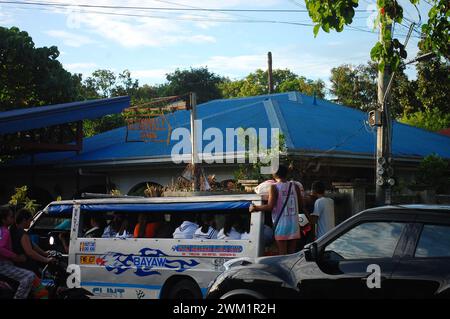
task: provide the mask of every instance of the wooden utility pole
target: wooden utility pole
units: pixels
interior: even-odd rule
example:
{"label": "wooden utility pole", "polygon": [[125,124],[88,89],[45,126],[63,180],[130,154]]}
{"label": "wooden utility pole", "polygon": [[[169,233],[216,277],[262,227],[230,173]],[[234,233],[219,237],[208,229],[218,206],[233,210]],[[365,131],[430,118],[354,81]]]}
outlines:
{"label": "wooden utility pole", "polygon": [[272,54],[270,51],[268,54],[268,90],[269,94],[273,94],[274,89],[273,80],[273,69],[272,58]]}
{"label": "wooden utility pole", "polygon": [[[391,203],[391,187],[388,182],[387,174],[391,170],[392,158],[391,154],[392,136],[391,128],[392,124],[389,108],[385,98],[386,91],[391,77],[391,71],[389,66],[386,66],[384,70],[379,71],[378,76],[378,105],[382,120],[381,125],[377,129],[377,148],[376,155],[377,153],[376,172],[376,205],[385,205]],[[388,25],[386,30],[392,31],[392,25]],[[380,38],[382,42],[384,35],[380,30]]]}
{"label": "wooden utility pole", "polygon": [[197,98],[196,93],[190,93],[190,99],[191,115],[190,119],[191,129],[191,155],[192,177],[192,185],[193,191],[200,191],[200,181],[199,170],[200,172],[197,144],[197,135],[198,133],[196,128],[197,112],[196,108],[197,106]]}

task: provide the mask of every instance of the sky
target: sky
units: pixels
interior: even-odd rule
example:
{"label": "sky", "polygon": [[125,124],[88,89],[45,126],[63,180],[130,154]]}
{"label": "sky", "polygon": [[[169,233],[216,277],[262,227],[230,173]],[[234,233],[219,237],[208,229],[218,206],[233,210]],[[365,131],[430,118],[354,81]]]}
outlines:
{"label": "sky", "polygon": [[[160,84],[165,82],[165,75],[178,68],[183,69],[206,66],[209,70],[232,79],[240,79],[259,68],[267,69],[267,52],[272,51],[274,68],[287,68],[300,75],[315,80],[321,78],[330,87],[329,77],[332,68],[346,63],[353,64],[365,63],[370,60],[370,51],[379,36],[373,26],[375,0],[361,0],[353,25],[359,30],[347,29],[342,33],[332,32],[328,34],[322,31],[314,38],[311,20],[306,12],[295,12],[291,10],[305,10],[304,0],[170,0],[83,0],[79,1],[59,0],[42,0],[14,1],[0,0],[0,26],[8,27],[17,26],[31,35],[37,47],[57,45],[61,53],[59,60],[68,71],[89,76],[95,69],[108,69],[118,73],[125,69],[131,70],[132,77],[139,79],[140,84]],[[404,25],[396,25],[395,32],[403,42],[411,21],[419,22],[418,12],[407,0],[399,1],[406,5]],[[417,54],[418,33],[414,32],[407,49],[411,58]],[[426,22],[429,5],[422,0],[419,9],[423,22]],[[227,10],[288,10],[291,12],[219,11],[215,9]],[[407,74],[414,78],[414,67],[408,67]],[[82,5],[99,6],[112,6],[115,8],[87,7]],[[17,2],[29,2],[25,6]],[[209,11],[198,9],[214,9]]]}

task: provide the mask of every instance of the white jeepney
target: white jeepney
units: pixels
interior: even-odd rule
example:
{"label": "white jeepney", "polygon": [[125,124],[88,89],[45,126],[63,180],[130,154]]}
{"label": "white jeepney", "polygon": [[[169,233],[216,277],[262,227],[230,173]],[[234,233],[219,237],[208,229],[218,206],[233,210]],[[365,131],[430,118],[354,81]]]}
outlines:
{"label": "white jeepney", "polygon": [[[248,209],[251,204],[261,205],[261,197],[257,195],[213,195],[209,196],[165,198],[117,198],[89,199],[55,202],[48,205],[38,217],[45,217],[71,216],[70,235],[70,242],[68,254],[68,264],[79,265],[81,272],[81,286],[100,298],[146,299],[163,298],[201,298],[206,292],[208,286],[224,269],[224,263],[235,258],[254,258],[262,256],[264,252],[263,234],[264,218],[263,213],[249,213]],[[232,240],[218,239],[184,239],[164,238],[83,238],[88,220],[93,214],[101,214],[110,220],[115,213],[125,214],[135,222],[139,214],[154,214],[163,216],[163,222],[172,227],[179,227],[179,217],[188,214],[214,214],[218,230],[222,228],[226,217],[234,213],[249,219],[250,230],[247,239]]]}

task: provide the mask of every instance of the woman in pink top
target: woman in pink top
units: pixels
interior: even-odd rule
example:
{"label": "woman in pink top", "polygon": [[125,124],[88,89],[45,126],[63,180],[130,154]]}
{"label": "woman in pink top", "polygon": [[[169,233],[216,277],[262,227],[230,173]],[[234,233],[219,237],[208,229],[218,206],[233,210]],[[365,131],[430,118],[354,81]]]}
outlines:
{"label": "woman in pink top", "polygon": [[275,239],[278,247],[279,254],[282,255],[295,253],[298,239],[300,239],[300,231],[298,223],[298,215],[302,207],[302,197],[300,187],[294,182],[288,182],[287,179],[288,170],[286,166],[280,165],[278,170],[274,175],[274,179],[276,180],[276,184],[271,185],[269,193],[268,204],[259,206],[250,206],[250,212],[263,211],[271,211],[274,228]]}
{"label": "woman in pink top", "polygon": [[17,255],[12,251],[12,247],[10,233],[8,227],[14,223],[14,216],[12,211],[7,207],[2,207],[0,210],[0,274],[13,280],[18,282],[19,286],[13,299],[26,299],[30,292],[35,276],[33,272],[14,266],[13,262],[24,262],[26,257]]}

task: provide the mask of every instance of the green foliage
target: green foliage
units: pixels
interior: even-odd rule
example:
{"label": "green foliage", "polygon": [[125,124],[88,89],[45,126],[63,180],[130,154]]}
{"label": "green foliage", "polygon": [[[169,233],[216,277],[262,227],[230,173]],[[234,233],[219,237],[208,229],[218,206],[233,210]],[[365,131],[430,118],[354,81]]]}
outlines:
{"label": "green foliage", "polygon": [[[135,97],[138,95],[141,102],[146,99],[144,89],[139,90],[139,81],[131,78],[131,74],[129,70],[125,70],[117,75],[113,72],[108,70],[96,70],[83,82],[82,91],[85,99],[90,99],[107,98],[119,96],[132,96],[132,103],[136,103]],[[120,127],[125,125],[125,121],[122,114],[111,114],[98,119],[90,120],[85,120],[83,123],[83,129],[85,137],[90,137],[97,134]]]}
{"label": "green foliage", "polygon": [[438,192],[448,192],[450,185],[450,177],[448,171],[449,167],[449,163],[440,157],[436,154],[431,154],[423,159],[419,166],[417,174],[417,182],[420,184],[430,185],[432,187]]}
{"label": "green foliage", "polygon": [[316,24],[314,27],[314,34],[316,37],[320,29],[328,33],[332,29],[341,32],[345,25],[349,25],[353,22],[353,18],[355,14],[355,8],[358,7],[358,0],[337,1],[333,0],[305,0],[306,5],[310,16]]}
{"label": "green foliage", "polygon": [[203,103],[212,100],[221,98],[222,96],[221,92],[217,86],[223,81],[223,78],[210,71],[205,67],[201,67],[199,68],[192,68],[188,70],[182,70],[178,69],[174,72],[166,75],[167,83],[161,88],[164,96],[181,95],[191,92],[195,92],[198,98],[197,103]]}
{"label": "green foliage", "polygon": [[[436,57],[432,59],[418,63],[417,66],[416,95],[421,102],[423,110],[430,110],[435,107],[445,114],[450,114],[450,94],[449,90],[450,86],[450,80],[449,76],[450,72],[450,64],[445,60]],[[419,55],[424,54],[426,51],[420,51]]]}
{"label": "green foliage", "polygon": [[409,114],[403,115],[400,120],[403,123],[418,127],[432,131],[437,131],[448,128],[450,125],[450,113],[445,113],[436,108],[431,108],[433,109],[428,109],[424,111],[420,111]]}
{"label": "green foliage", "polygon": [[[377,0],[378,16],[377,23],[380,27],[381,38],[371,50],[371,57],[373,61],[377,63],[379,70],[383,72],[387,66],[393,71],[398,69],[402,59],[407,58],[407,53],[403,44],[397,39],[393,38],[391,31],[389,26],[394,22],[401,23],[403,19],[403,9],[396,0]],[[353,21],[355,10],[359,3],[359,0],[305,0],[310,17],[315,24],[313,31],[316,37],[321,27],[326,33],[332,29],[338,32],[343,31],[345,25],[350,25]],[[445,0],[434,0],[433,5],[429,12],[429,19],[427,23],[423,25],[422,30],[425,36],[424,45],[427,49],[431,50],[441,56],[449,57],[449,52],[448,48],[449,38],[449,3]],[[413,5],[417,4],[419,0],[409,0]]]}
{"label": "green foliage", "polygon": [[33,213],[34,214],[40,205],[36,203],[36,200],[32,200],[27,196],[28,188],[27,186],[23,186],[15,189],[15,194],[13,194],[9,202],[9,204],[17,210],[23,208],[27,209]]}
{"label": "green foliage", "polygon": [[[249,74],[245,79],[234,81],[227,80],[220,84],[218,84],[224,98],[242,97],[262,95],[268,93],[268,72],[259,69],[254,72]],[[301,77],[287,69],[277,69],[273,71],[274,94],[275,93],[294,91],[299,91],[310,96],[316,94],[319,98],[323,98],[325,95],[325,84],[322,80],[314,81]]]}
{"label": "green foliage", "polygon": [[[238,169],[234,173],[235,180],[257,180],[261,182],[265,180],[268,177],[261,174],[261,168],[269,165],[274,158],[280,159],[281,156],[286,153],[287,149],[285,136],[280,132],[278,139],[278,145],[272,145],[272,147],[267,149],[262,145],[259,140],[253,141],[248,138],[244,135],[245,131],[245,128],[240,128],[238,134],[238,144],[245,148],[246,152],[245,157],[247,164],[239,165]],[[263,164],[260,156],[264,156],[266,159]],[[257,159],[255,161],[251,159]]]}
{"label": "green foliage", "polygon": [[17,108],[37,106],[67,102],[76,100],[80,97],[81,75],[73,75],[65,70],[57,59],[60,54],[56,46],[48,47],[36,48],[34,42],[27,32],[24,32],[15,27],[9,29],[0,27],[0,111]]}
{"label": "green foliage", "polygon": [[449,23],[450,11],[450,4],[448,0],[431,0],[434,4],[430,10],[428,16],[428,22],[422,26],[422,31],[425,36],[423,46],[424,49],[434,52],[439,56],[443,56],[447,59],[450,59],[449,39],[450,27]]}

